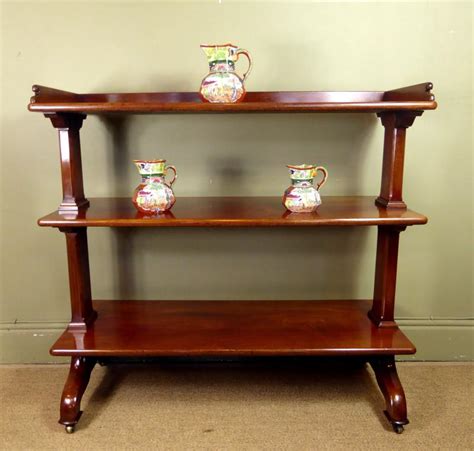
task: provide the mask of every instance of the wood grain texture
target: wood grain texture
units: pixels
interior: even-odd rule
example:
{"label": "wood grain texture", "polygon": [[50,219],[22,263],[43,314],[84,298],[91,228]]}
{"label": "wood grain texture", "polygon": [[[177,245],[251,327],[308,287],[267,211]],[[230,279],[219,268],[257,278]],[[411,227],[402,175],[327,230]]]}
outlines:
{"label": "wood grain texture", "polygon": [[[97,358],[109,356],[147,357],[162,356],[347,355],[366,356],[370,361],[387,404],[386,415],[398,433],[407,422],[405,396],[395,368],[394,355],[416,353],[414,346],[399,329],[393,318],[399,234],[408,225],[425,224],[428,218],[407,209],[402,197],[403,173],[406,130],[423,111],[437,108],[430,82],[387,91],[335,92],[249,92],[242,102],[230,104],[205,103],[196,92],[79,94],[36,85],[28,109],[44,113],[59,131],[63,190],[63,201],[59,210],[39,220],[38,225],[56,227],[65,233],[67,242],[72,318],[70,325],[50,350],[53,355],[72,356],[70,371],[62,397],[60,422],[71,432],[80,415],[80,401]],[[281,197],[207,197],[179,198],[171,212],[151,217],[137,212],[130,198],[106,198],[92,199],[89,206],[83,187],[79,131],[86,114],[195,113],[252,113],[326,112],[354,112],[377,113],[385,129],[381,190],[375,205],[372,197],[324,197],[322,206],[314,213],[297,214],[288,212],[281,203]],[[379,226],[373,306],[369,313],[371,301],[102,301],[92,302],[91,297],[86,227],[158,227],[189,226],[194,227],[355,226],[375,226]]]}
{"label": "wood grain texture", "polygon": [[369,313],[369,317],[377,327],[397,327],[394,317],[396,282],[398,257],[399,237],[401,229],[396,227],[378,227],[377,249],[376,258],[373,303],[372,307]]}
{"label": "wood grain texture", "polygon": [[410,354],[415,352],[415,348],[398,328],[385,329],[376,327],[367,316],[371,301],[359,300],[332,301],[94,301],[94,305],[99,313],[97,320],[85,331],[66,330],[51,349],[51,355],[92,356],[204,356],[208,355],[233,356],[271,355],[365,355]]}
{"label": "wood grain texture", "polygon": [[385,415],[390,422],[397,433],[403,432],[403,426],[409,423],[407,416],[407,406],[405,394],[397,372],[394,356],[384,356],[373,359],[370,359],[369,361],[374,371],[378,385],[385,399],[386,405]]}
{"label": "wood grain texture", "polygon": [[409,112],[390,112],[378,113],[379,116],[385,129],[384,136],[383,159],[382,169],[381,188],[380,194],[376,201],[377,204],[386,208],[407,208],[402,197],[406,129],[412,125],[416,117],[421,115],[423,111],[411,111]]}
{"label": "wood grain texture", "polygon": [[75,212],[81,207],[88,206],[88,200],[85,198],[83,185],[82,162],[80,140],[80,129],[86,116],[79,114],[46,114],[45,116],[49,118],[56,129],[58,128],[61,167],[61,174],[63,193],[63,199],[58,210],[65,212]]}
{"label": "wood grain texture", "polygon": [[60,229],[65,233],[68,266],[70,294],[71,314],[71,320],[68,327],[72,329],[84,330],[90,323],[94,321],[97,315],[92,306],[90,274],[87,232],[87,228],[81,227],[72,229]]}
{"label": "wood grain texture", "polygon": [[428,218],[410,210],[388,210],[374,204],[373,197],[357,196],[342,197],[336,196],[323,197],[323,203],[315,213],[290,213],[284,208],[280,197],[179,197],[171,211],[154,216],[146,216],[136,210],[130,198],[91,198],[89,207],[81,209],[77,214],[54,212],[38,220],[39,226],[64,227],[184,227],[210,226],[215,227],[266,227],[281,226],[285,227],[324,226],[412,225],[426,223]]}
{"label": "wood grain texture", "polygon": [[33,86],[34,95],[27,108],[31,111],[47,113],[62,112],[92,114],[123,113],[218,113],[261,112],[371,112],[436,109],[436,104],[433,95],[426,96],[426,83],[407,88],[391,91],[347,91],[343,92],[309,91],[248,92],[242,101],[237,103],[215,104],[204,102],[198,92],[113,93],[77,94],[37,85]]}
{"label": "wood grain texture", "polygon": [[80,407],[82,397],[87,387],[90,377],[90,375],[95,364],[95,359],[87,357],[72,357],[71,359],[70,370],[62,393],[60,405],[60,416],[59,423],[72,428],[79,420],[82,414]]}
{"label": "wood grain texture", "polygon": [[71,92],[43,86],[34,84],[32,87],[32,90],[34,94],[30,99],[30,103],[35,103],[50,102],[53,98],[55,102],[56,101],[68,101],[72,102],[78,100],[78,95]]}
{"label": "wood grain texture", "polygon": [[385,101],[401,101],[406,100],[431,101],[435,101],[435,96],[431,91],[433,88],[433,84],[429,82],[424,83],[396,89],[385,92],[382,98]]}

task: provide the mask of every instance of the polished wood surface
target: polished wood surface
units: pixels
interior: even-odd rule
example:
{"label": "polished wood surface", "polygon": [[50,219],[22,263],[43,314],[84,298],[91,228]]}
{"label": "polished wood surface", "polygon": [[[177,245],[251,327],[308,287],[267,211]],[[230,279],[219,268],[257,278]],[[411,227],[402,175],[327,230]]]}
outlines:
{"label": "polished wood surface", "polygon": [[405,394],[401,383],[397,373],[394,356],[384,356],[371,359],[369,361],[374,371],[378,385],[385,399],[386,405],[385,415],[390,422],[397,433],[403,433],[403,426],[409,423],[407,416],[407,406]]}
{"label": "polished wood surface", "polygon": [[383,100],[388,101],[416,100],[435,101],[435,96],[431,91],[433,88],[433,84],[429,82],[424,83],[396,89],[385,92],[383,96]]}
{"label": "polished wood surface", "polygon": [[395,299],[397,269],[399,241],[399,234],[405,228],[395,227],[378,227],[377,249],[376,258],[373,303],[369,316],[376,326],[385,328],[390,327],[397,327],[394,317]]}
{"label": "polished wood surface", "polygon": [[435,109],[437,105],[430,91],[432,83],[424,83],[392,91],[330,92],[319,91],[273,92],[248,92],[242,101],[237,103],[215,104],[203,101],[198,92],[113,93],[77,94],[37,85],[33,86],[34,95],[27,108],[31,111],[47,113],[74,113],[95,114],[118,113],[198,113],[253,112],[326,112],[336,111],[357,112],[372,112],[413,110],[417,111]]}
{"label": "polished wood surface", "polygon": [[398,208],[403,209],[407,207],[402,198],[404,160],[406,133],[406,129],[412,125],[416,117],[421,115],[423,111],[412,111],[410,112],[386,112],[378,114],[385,129],[384,140],[382,174],[380,195],[376,200],[377,204],[386,208]]}
{"label": "polished wood surface", "polygon": [[82,413],[80,406],[81,400],[89,381],[92,370],[96,362],[94,358],[86,357],[71,357],[70,370],[62,393],[60,405],[60,416],[59,423],[65,425],[68,432],[72,432]]}
{"label": "polished wood surface", "polygon": [[[399,329],[394,319],[395,294],[399,233],[409,225],[426,224],[427,218],[406,208],[402,195],[406,130],[423,111],[437,108],[430,82],[386,91],[338,92],[248,92],[242,102],[231,104],[212,104],[203,101],[197,92],[81,94],[35,85],[28,110],[45,113],[59,133],[63,198],[59,210],[39,220],[39,225],[59,228],[66,236],[72,318],[69,326],[50,350],[53,355],[72,356],[70,371],[62,396],[60,422],[71,433],[80,416],[80,402],[97,358],[109,356],[143,357],[148,356],[359,355],[370,361],[387,405],[386,415],[397,433],[408,423],[405,395],[396,371],[394,355],[415,353],[414,346]],[[246,113],[263,113],[320,112],[355,112],[376,113],[381,118],[385,131],[380,195],[374,205],[373,197],[323,197],[323,205],[313,214],[292,214],[283,207],[280,197],[179,197],[171,212],[151,217],[138,213],[129,198],[102,198],[87,200],[84,193],[79,132],[86,114],[193,113]],[[86,227],[123,227],[191,226],[199,227],[348,226],[378,226],[378,236],[374,294],[373,301],[91,301],[91,294]]]}
{"label": "polished wood surface", "polygon": [[65,234],[68,263],[69,280],[70,290],[71,320],[69,324],[69,328],[83,330],[94,321],[97,315],[92,306],[89,260],[87,234],[87,228],[83,227],[69,229],[60,229]]}
{"label": "polished wood surface", "polygon": [[359,300],[339,301],[94,301],[94,305],[99,313],[97,320],[85,331],[66,330],[51,349],[51,355],[92,356],[205,356],[210,355],[235,356],[270,355],[363,355],[412,354],[416,349],[398,328],[378,328],[366,317],[371,301]]}
{"label": "polished wood surface", "polygon": [[58,209],[63,212],[77,212],[80,207],[88,206],[88,201],[85,197],[84,193],[81,155],[80,138],[79,131],[86,116],[79,114],[64,114],[60,115],[54,114],[45,114],[51,121],[54,127],[58,129],[61,166],[61,173],[63,193],[63,199]]}
{"label": "polished wood surface", "polygon": [[170,212],[154,216],[147,216],[137,211],[130,198],[90,198],[90,207],[81,209],[77,214],[54,212],[38,220],[39,226],[64,227],[140,227],[207,226],[218,227],[295,226],[356,226],[379,225],[405,225],[426,224],[427,217],[409,210],[388,210],[374,204],[373,197],[355,196],[342,197],[336,196],[323,197],[323,203],[315,213],[289,213],[282,204],[281,197],[179,197]]}

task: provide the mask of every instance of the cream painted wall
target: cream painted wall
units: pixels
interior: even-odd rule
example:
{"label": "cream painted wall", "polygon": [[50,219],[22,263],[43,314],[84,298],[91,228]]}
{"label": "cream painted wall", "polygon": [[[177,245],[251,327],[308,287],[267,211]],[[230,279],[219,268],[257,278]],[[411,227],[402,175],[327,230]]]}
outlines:
{"label": "cream painted wall", "polygon": [[[43,116],[26,111],[33,83],[79,92],[196,90],[207,68],[199,43],[230,41],[248,49],[254,57],[254,69],[247,83],[248,90],[384,90],[432,80],[440,109],[423,114],[408,131],[404,190],[408,206],[429,216],[429,225],[409,228],[401,237],[396,313],[404,329],[418,346],[417,359],[467,360],[473,357],[472,212],[472,3],[436,2],[381,3],[289,2],[203,2],[2,2],[1,160],[1,233],[0,362],[51,361],[46,351],[69,317],[65,240],[58,231],[36,227],[36,219],[57,207],[61,196],[56,132]],[[134,158],[165,157],[179,169],[176,195],[280,195],[288,184],[285,163],[316,162],[326,166],[331,174],[322,195],[355,194],[376,195],[379,191],[383,129],[374,115],[253,115],[151,116],[129,117],[122,121],[88,117],[81,132],[86,195],[90,196],[129,196],[139,179],[130,161]],[[375,229],[345,230],[94,230],[89,234],[94,298],[146,299],[298,299],[371,297],[373,285]]]}

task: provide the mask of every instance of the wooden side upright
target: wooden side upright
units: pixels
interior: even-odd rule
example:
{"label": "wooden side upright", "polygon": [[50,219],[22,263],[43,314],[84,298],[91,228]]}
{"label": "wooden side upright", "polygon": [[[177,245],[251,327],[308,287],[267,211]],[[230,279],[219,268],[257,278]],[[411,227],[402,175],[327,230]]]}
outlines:
{"label": "wooden side upright", "polygon": [[370,319],[379,327],[398,327],[394,319],[395,296],[399,241],[399,235],[406,227],[378,226],[378,232],[376,262],[374,291],[372,307],[368,314]]}
{"label": "wooden side upright", "polygon": [[69,329],[86,329],[88,325],[94,321],[97,315],[93,309],[92,302],[89,261],[87,235],[87,227],[76,227],[74,228],[61,228],[60,231],[64,233],[66,238],[70,292],[71,314],[71,321],[69,325]]}
{"label": "wooden side upright", "polygon": [[[59,135],[63,199],[58,209],[59,213],[70,214],[78,213],[81,208],[87,208],[89,203],[84,194],[79,131],[86,116],[82,114],[65,114],[55,113],[46,115],[51,121],[54,127],[58,129]],[[66,238],[70,291],[71,313],[71,321],[68,329],[86,329],[88,324],[92,323],[97,316],[92,306],[87,231],[86,227],[78,228],[61,228],[60,231],[64,233]]]}
{"label": "wooden side upright", "polygon": [[[421,115],[423,111],[396,111],[394,112],[384,112],[378,114],[385,129],[381,187],[380,195],[375,202],[378,206],[388,209],[407,209],[402,195],[404,160],[406,129],[412,125],[416,117]],[[397,327],[394,318],[395,296],[399,240],[399,234],[407,227],[385,226],[378,226],[378,232],[376,262],[373,304],[369,314],[370,319],[379,327]]]}
{"label": "wooden side upright", "polygon": [[402,192],[406,129],[412,125],[416,117],[422,115],[422,111],[403,111],[398,112],[384,112],[378,114],[385,129],[384,140],[383,159],[381,189],[379,197],[375,201],[377,205],[387,208],[406,208],[406,204],[403,201]]}
{"label": "wooden side upright", "polygon": [[82,114],[64,114],[55,113],[51,114],[45,114],[51,121],[54,127],[58,129],[59,137],[63,199],[58,209],[60,213],[78,212],[79,208],[88,206],[89,202],[84,196],[82,169],[80,140],[79,131],[86,116]]}

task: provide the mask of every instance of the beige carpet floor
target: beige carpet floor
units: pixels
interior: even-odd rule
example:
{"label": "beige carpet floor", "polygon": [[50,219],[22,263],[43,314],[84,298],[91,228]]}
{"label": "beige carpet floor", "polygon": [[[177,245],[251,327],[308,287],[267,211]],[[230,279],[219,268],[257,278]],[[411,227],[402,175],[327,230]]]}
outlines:
{"label": "beige carpet floor", "polygon": [[123,450],[131,449],[186,450],[327,450],[344,449],[462,450],[474,449],[473,432],[473,387],[474,365],[468,364],[398,363],[399,373],[407,394],[410,423],[401,436],[393,433],[382,412],[384,404],[370,369],[363,366],[336,366],[320,363],[283,361],[266,363],[162,363],[149,366],[135,365],[114,365],[95,368],[82,404],[84,413],[75,433],[70,435],[57,423],[59,398],[68,369],[65,365],[35,366],[0,366],[0,448],[7,450]]}

